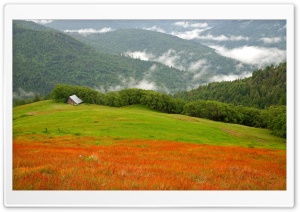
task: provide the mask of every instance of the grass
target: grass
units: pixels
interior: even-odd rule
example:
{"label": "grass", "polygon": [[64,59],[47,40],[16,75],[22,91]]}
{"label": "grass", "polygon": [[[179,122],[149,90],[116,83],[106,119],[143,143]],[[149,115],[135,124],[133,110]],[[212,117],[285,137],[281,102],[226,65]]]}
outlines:
{"label": "grass", "polygon": [[95,105],[87,105],[73,106],[65,104],[58,104],[51,101],[45,101],[26,105],[15,107],[13,113],[13,190],[20,190],[286,190],[286,150],[285,139],[272,136],[268,130],[223,123],[180,115],[166,114],[150,110],[142,106],[138,105],[119,108],[114,108]]}
{"label": "grass", "polygon": [[102,138],[114,140],[129,139],[140,139],[167,140],[203,144],[227,146],[236,146],[260,148],[285,149],[285,139],[270,135],[270,131],[265,129],[255,128],[232,124],[216,122],[204,119],[190,117],[181,115],[167,114],[156,112],[139,105],[117,108],[94,105],[87,105],[73,106],[65,104],[55,104],[50,101],[45,101],[14,108],[13,135],[16,137],[26,134],[45,134],[53,136],[69,135],[82,136],[97,136]]}

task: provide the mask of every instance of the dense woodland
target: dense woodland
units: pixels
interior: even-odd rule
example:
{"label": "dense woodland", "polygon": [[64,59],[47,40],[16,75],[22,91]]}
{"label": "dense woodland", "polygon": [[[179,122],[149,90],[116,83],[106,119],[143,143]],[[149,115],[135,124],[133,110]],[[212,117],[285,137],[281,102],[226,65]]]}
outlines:
{"label": "dense woodland", "polygon": [[[22,21],[14,21],[13,26],[13,90],[17,92],[19,88],[36,93],[42,96],[49,94],[56,84],[61,83],[76,85],[87,86],[107,91],[111,87],[122,85],[126,86],[126,81],[134,80],[136,82],[143,80],[155,81],[158,90],[168,89],[172,93],[186,88],[188,79],[192,78],[191,74],[182,72],[174,68],[169,67],[157,62],[144,61],[95,51],[93,48],[64,33],[38,25],[32,22]],[[148,75],[149,71],[154,64],[156,69],[151,72],[151,76]]]}
{"label": "dense woodland", "polygon": [[196,89],[188,91],[180,92],[174,95],[176,97],[181,98],[187,101],[204,100],[211,100],[223,102],[228,103],[235,105],[240,105],[258,108],[263,109],[267,108],[272,105],[286,105],[286,63],[282,63],[276,67],[271,65],[267,67],[263,70],[257,70],[252,73],[252,77],[243,79],[236,80],[231,82],[217,82],[209,83],[208,85],[200,86]]}

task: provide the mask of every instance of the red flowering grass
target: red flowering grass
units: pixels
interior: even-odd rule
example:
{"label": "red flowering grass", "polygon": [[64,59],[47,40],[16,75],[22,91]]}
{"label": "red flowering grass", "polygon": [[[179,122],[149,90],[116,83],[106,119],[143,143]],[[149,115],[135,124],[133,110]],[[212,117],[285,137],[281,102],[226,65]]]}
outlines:
{"label": "red flowering grass", "polygon": [[45,136],[33,139],[27,135],[14,139],[13,146],[13,190],[20,190],[286,190],[286,152],[282,150],[272,150],[238,147],[202,145],[169,141],[139,140],[122,140],[102,142],[99,146],[92,145],[97,141],[97,137],[86,137],[64,136],[49,138]]}

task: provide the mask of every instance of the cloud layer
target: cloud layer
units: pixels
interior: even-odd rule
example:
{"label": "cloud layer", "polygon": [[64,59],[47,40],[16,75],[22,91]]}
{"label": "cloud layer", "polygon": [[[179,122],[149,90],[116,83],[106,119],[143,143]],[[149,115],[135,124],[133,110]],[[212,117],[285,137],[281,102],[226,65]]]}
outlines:
{"label": "cloud layer", "polygon": [[166,33],[166,31],[159,27],[155,26],[147,28],[143,28],[143,29],[153,31],[164,33]]}
{"label": "cloud layer", "polygon": [[269,48],[254,46],[244,46],[236,48],[230,49],[228,49],[222,46],[213,45],[209,47],[216,49],[217,53],[218,53],[223,56],[238,60],[242,62],[247,64],[256,65],[261,68],[267,65],[273,64],[276,65],[285,60],[286,58],[286,52],[285,50],[281,50],[277,48]]}
{"label": "cloud layer", "polygon": [[64,30],[64,32],[68,33],[72,33],[87,34],[101,34],[109,32],[114,31],[112,28],[108,27],[103,27],[105,28],[97,29],[89,28],[85,29],[73,30]]}
{"label": "cloud layer", "polygon": [[36,22],[34,23],[45,25],[46,24],[48,24],[54,21],[52,20],[27,20],[29,21]]}
{"label": "cloud layer", "polygon": [[147,51],[145,50],[143,51],[138,51],[132,52],[128,51],[123,54],[126,56],[128,56],[135,59],[138,59],[146,61],[154,61],[155,56],[153,54],[145,52]]}
{"label": "cloud layer", "polygon": [[201,33],[202,32],[210,28],[205,28],[207,29],[194,29],[189,31],[171,32],[171,35],[177,36],[177,37],[188,40],[195,39],[199,38],[199,37]]}
{"label": "cloud layer", "polygon": [[177,21],[179,22],[175,22],[174,25],[179,26],[185,28],[207,28],[208,26],[209,25],[205,22],[203,23],[199,22],[193,23],[189,21]]}
{"label": "cloud layer", "polygon": [[249,37],[241,36],[236,36],[230,35],[232,36],[227,36],[223,35],[223,34],[218,36],[214,36],[210,34],[203,36],[199,36],[198,39],[212,40],[217,41],[239,41],[243,40],[248,41],[249,39]]}
{"label": "cloud layer", "polygon": [[266,45],[267,44],[277,43],[281,41],[281,38],[279,37],[269,37],[271,38],[267,37],[264,37],[259,40],[263,41]]}
{"label": "cloud layer", "polygon": [[146,61],[150,61],[159,62],[165,65],[170,67],[174,67],[180,70],[186,70],[186,68],[182,65],[181,64],[181,58],[180,53],[178,53],[174,50],[172,49],[170,49],[158,56],[151,53],[147,53],[146,50],[142,51],[138,51],[132,52],[129,51],[124,53],[125,56],[129,56],[129,57]]}
{"label": "cloud layer", "polygon": [[35,93],[30,91],[28,92],[21,88],[18,88],[16,92],[15,90],[13,93],[13,98],[18,99],[27,98],[34,97],[35,94],[33,94]]}
{"label": "cloud layer", "polygon": [[189,31],[179,32],[172,32],[171,34],[180,38],[188,40],[195,39],[209,40],[216,41],[240,41],[244,40],[247,41],[251,38],[248,37],[242,36],[232,36],[234,35],[229,36],[221,35],[217,35],[217,36],[209,34],[205,35],[201,35],[202,32],[211,28],[206,28],[204,29],[194,29]]}
{"label": "cloud layer", "polygon": [[137,88],[145,90],[147,90],[162,91],[168,93],[169,93],[169,90],[163,85],[157,86],[155,82],[152,80],[153,74],[157,69],[157,65],[153,64],[149,69],[149,71],[144,73],[142,78],[140,79],[136,79],[132,77],[127,78],[121,75],[118,76],[119,80],[119,84],[115,86],[110,86],[105,88],[101,86],[102,87],[93,88],[103,93],[104,93],[112,91],[118,91],[129,88]]}
{"label": "cloud layer", "polygon": [[229,81],[233,81],[238,79],[242,79],[248,77],[249,77],[253,74],[250,72],[245,72],[238,75],[233,74],[225,75],[219,75],[213,76],[210,80],[210,82],[214,82]]}

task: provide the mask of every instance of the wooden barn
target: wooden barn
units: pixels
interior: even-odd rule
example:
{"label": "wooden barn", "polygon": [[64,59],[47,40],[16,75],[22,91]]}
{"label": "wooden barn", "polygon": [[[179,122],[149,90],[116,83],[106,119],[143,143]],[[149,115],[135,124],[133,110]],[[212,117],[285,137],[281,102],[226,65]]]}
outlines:
{"label": "wooden barn", "polygon": [[74,94],[75,95],[69,96],[69,97],[67,101],[68,104],[74,105],[78,105],[83,102],[81,99]]}

